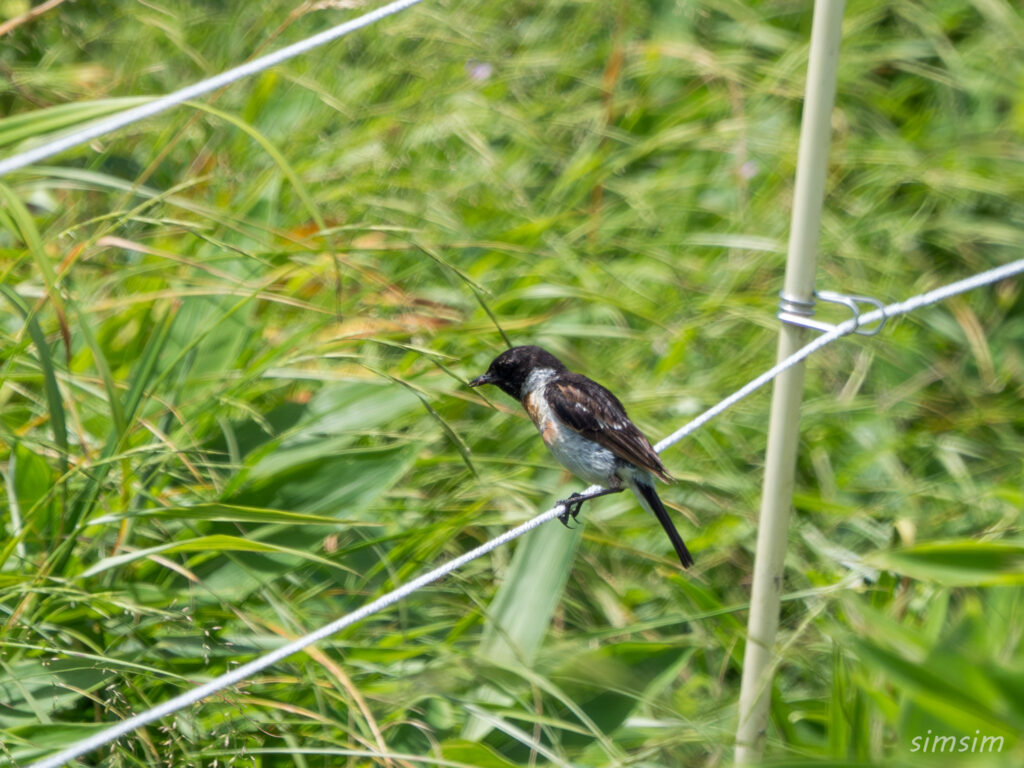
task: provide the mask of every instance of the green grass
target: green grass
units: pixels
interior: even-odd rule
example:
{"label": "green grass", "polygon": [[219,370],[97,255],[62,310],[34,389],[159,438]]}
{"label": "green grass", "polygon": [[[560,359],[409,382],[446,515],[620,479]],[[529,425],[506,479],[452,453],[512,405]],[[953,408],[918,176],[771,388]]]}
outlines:
{"label": "green grass", "polygon": [[[621,394],[633,418],[656,440],[772,364],[811,14],[804,3],[428,3],[213,96],[7,177],[0,188],[0,511],[0,761],[23,765],[333,619],[542,510],[581,485],[554,466],[530,424],[507,397],[466,388],[505,342],[542,344]],[[409,754],[473,766],[719,766],[731,760],[767,419],[767,394],[755,395],[664,455],[679,483],[664,491],[698,564],[682,573],[658,525],[624,496],[589,503],[580,534],[551,525],[226,693],[122,739],[95,764],[314,766],[388,764],[365,753]],[[1024,754],[1024,618],[1021,515],[1024,424],[1024,297],[1016,279],[892,322],[878,338],[842,340],[810,360],[766,759],[780,765],[1019,765]],[[893,301],[1020,257],[1024,243],[1024,16],[1006,0],[849,4],[846,15],[817,285]],[[107,5],[78,0],[18,28],[0,44],[0,152],[12,153],[36,136],[188,84],[344,19],[355,11],[295,11],[295,3],[229,4],[185,2]],[[926,733],[1004,737],[1000,755],[936,755],[910,751]]]}

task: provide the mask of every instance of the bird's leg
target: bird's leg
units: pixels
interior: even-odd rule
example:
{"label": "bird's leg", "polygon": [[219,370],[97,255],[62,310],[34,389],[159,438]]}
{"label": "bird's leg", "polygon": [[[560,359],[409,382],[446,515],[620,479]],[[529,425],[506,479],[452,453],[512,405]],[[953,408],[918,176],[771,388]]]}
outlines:
{"label": "bird's leg", "polygon": [[621,492],[625,489],[620,486],[616,487],[606,488],[601,491],[585,497],[581,493],[575,492],[569,497],[558,502],[559,505],[564,505],[565,509],[562,514],[558,516],[559,521],[566,527],[570,528],[568,521],[570,517],[576,522],[583,503],[583,502],[603,496]]}

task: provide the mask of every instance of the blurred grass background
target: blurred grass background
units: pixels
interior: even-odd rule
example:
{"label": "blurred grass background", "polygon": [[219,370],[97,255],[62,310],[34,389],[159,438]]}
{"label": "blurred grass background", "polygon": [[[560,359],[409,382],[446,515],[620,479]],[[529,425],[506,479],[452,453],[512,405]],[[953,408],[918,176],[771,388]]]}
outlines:
{"label": "blurred grass background", "polygon": [[[557,468],[513,401],[463,386],[510,340],[543,345],[617,392],[654,441],[772,364],[811,16],[809,4],[792,2],[441,2],[425,5],[227,90],[6,178],[0,187],[0,457],[4,535],[0,550],[0,762],[22,765],[332,619],[518,522],[581,486]],[[587,504],[581,532],[546,528],[236,689],[123,739],[89,764],[314,766],[375,764],[713,766],[730,763],[767,418],[767,395],[757,394],[664,456],[680,483],[663,491],[698,562],[682,573],[659,527],[624,496]],[[843,340],[811,360],[767,756],[781,765],[892,764],[1019,765],[1024,754],[1024,547],[1021,530],[1024,417],[1024,299],[1016,279],[892,322],[879,338]],[[846,10],[818,286],[893,301],[1019,257],[1024,239],[1024,19],[1006,0],[872,3],[855,0]],[[0,42],[0,148],[9,154],[41,135],[172,90],[346,19],[362,2],[229,4],[182,0],[111,4],[77,0],[16,28]],[[912,740],[929,734],[1003,737],[1001,754],[922,754]],[[0,15],[17,16],[29,3],[3,0]]]}

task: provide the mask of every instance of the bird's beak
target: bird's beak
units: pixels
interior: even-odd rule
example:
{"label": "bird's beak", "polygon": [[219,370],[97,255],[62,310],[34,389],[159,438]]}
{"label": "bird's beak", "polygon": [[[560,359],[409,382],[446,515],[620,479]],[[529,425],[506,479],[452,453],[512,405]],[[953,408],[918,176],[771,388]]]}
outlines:
{"label": "bird's beak", "polygon": [[477,387],[494,381],[494,376],[488,372],[481,375],[469,382],[469,387]]}

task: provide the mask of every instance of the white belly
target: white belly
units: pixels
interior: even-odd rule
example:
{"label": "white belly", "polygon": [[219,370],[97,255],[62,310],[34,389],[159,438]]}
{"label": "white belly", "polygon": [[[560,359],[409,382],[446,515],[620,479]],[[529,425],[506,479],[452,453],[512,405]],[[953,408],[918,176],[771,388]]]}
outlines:
{"label": "white belly", "polygon": [[616,476],[616,458],[612,452],[564,427],[555,439],[547,443],[549,449],[556,459],[575,475],[590,484],[599,484],[607,487],[618,484]]}
{"label": "white belly", "polygon": [[574,475],[591,484],[600,484],[607,487],[618,484],[616,457],[612,452],[585,438],[557,421],[541,391],[553,375],[553,371],[540,370],[533,372],[526,382],[523,404],[553,456]]}

